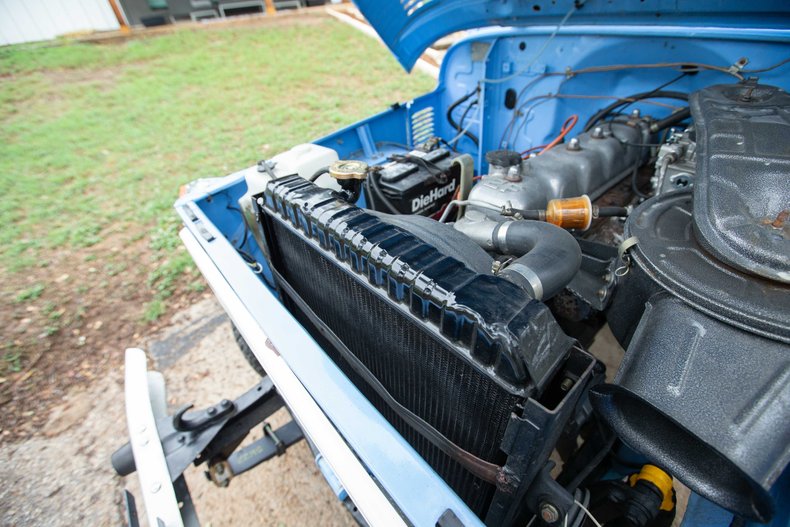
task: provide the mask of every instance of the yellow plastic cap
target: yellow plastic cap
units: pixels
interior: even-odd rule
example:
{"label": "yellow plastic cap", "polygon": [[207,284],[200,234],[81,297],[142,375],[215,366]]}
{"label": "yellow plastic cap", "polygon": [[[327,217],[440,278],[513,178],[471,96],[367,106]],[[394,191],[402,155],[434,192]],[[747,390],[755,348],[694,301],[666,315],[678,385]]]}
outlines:
{"label": "yellow plastic cap", "polygon": [[647,464],[641,468],[640,473],[632,474],[629,478],[629,483],[631,487],[635,486],[638,481],[643,480],[653,484],[662,493],[663,499],[659,510],[667,511],[671,511],[675,505],[673,498],[673,480],[671,476],[661,469],[653,465]]}

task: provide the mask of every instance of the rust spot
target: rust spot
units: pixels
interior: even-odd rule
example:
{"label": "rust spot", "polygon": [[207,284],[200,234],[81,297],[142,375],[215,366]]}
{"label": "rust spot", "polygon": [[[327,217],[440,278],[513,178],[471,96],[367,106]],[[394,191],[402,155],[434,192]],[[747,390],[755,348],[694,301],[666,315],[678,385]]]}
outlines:
{"label": "rust spot", "polygon": [[781,211],[777,216],[772,222],[768,221],[766,223],[770,224],[774,228],[779,229],[783,228],[785,223],[790,217],[790,210],[784,209],[786,210]]}

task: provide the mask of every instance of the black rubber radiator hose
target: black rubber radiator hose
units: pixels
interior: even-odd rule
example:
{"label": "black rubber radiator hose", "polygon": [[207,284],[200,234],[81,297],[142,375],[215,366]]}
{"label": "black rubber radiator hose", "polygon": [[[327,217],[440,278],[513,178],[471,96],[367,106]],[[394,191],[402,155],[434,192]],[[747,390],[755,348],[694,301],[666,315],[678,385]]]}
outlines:
{"label": "black rubber radiator hose", "polygon": [[493,232],[492,239],[494,250],[504,254],[521,255],[498,274],[523,288],[537,300],[547,300],[562,290],[578,272],[582,258],[581,250],[575,238],[565,230],[552,224],[538,221],[522,220],[503,222],[497,225]]}

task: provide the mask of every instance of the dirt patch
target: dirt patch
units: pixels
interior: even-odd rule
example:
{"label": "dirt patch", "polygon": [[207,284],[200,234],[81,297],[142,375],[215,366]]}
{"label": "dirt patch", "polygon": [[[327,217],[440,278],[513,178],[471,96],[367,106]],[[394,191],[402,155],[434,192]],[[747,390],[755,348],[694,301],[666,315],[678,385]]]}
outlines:
{"label": "dirt patch", "polygon": [[114,86],[117,78],[122,74],[129,70],[129,64],[122,66],[94,69],[66,69],[42,70],[41,73],[47,80],[53,84],[70,84],[79,86],[83,85],[87,85],[98,88],[102,91],[108,91]]}
{"label": "dirt patch", "polygon": [[[114,474],[109,462],[110,454],[127,440],[124,406],[122,355],[119,351],[114,357],[107,373],[87,387],[75,387],[65,393],[43,428],[44,432],[26,440],[7,442],[0,451],[0,525],[26,526],[119,525],[124,522],[120,499],[122,488],[127,487],[137,495],[141,516],[143,512],[136,474],[123,479]],[[191,467],[185,473],[202,525],[353,525],[351,518],[332,492],[315,465],[309,447],[303,441],[290,449],[286,454],[232,480],[229,488],[221,489],[208,482],[199,468]],[[170,411],[186,402],[194,402],[199,408],[225,398],[234,398],[255,384],[258,378],[235,347],[229,324],[218,304],[211,298],[205,298],[173,316],[177,323],[157,333],[146,344],[147,350],[159,349],[156,363],[169,364],[162,370],[166,378]],[[289,415],[283,409],[270,420],[275,427],[287,421]],[[261,432],[256,430],[250,440],[260,438]]]}
{"label": "dirt patch", "polygon": [[[47,266],[30,268],[24,277],[18,273],[10,274],[2,286],[2,306],[0,313],[0,326],[3,330],[2,369],[0,373],[0,443],[45,433],[51,407],[61,401],[71,387],[87,385],[122,364],[124,347],[141,343],[143,338],[169,323],[169,316],[152,324],[143,323],[144,306],[155,295],[148,283],[148,274],[156,264],[146,239],[130,240],[128,234],[116,233],[107,237],[99,243],[83,250],[58,251],[51,254]],[[178,287],[179,292],[167,300],[170,314],[198,299],[204,294],[187,292],[186,287]],[[35,284],[43,284],[43,291],[34,299],[18,301],[19,292],[31,288]]]}

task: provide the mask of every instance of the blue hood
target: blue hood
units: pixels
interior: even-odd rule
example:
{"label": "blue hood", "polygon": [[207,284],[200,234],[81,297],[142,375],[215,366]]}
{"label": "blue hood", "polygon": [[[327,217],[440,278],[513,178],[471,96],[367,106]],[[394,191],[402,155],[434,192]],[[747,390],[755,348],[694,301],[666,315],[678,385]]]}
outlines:
{"label": "blue hood", "polygon": [[597,0],[578,1],[558,0],[354,0],[360,10],[406,70],[410,70],[424,51],[440,38],[456,31],[493,26],[511,27],[516,26],[556,25],[565,20],[564,25],[647,25],[734,28],[786,28],[790,26],[790,0],[754,0],[747,2],[732,0]]}

